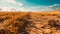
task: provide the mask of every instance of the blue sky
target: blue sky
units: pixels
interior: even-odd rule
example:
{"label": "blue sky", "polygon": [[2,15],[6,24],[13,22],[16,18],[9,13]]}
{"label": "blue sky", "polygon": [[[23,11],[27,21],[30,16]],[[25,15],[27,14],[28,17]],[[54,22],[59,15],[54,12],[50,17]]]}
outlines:
{"label": "blue sky", "polygon": [[36,6],[41,6],[41,5],[43,6],[47,6],[55,4],[60,4],[60,0],[16,0],[17,2],[21,2],[27,5],[33,6],[31,5]]}
{"label": "blue sky", "polygon": [[60,10],[60,0],[0,0],[0,8],[5,9],[3,10],[8,10],[6,9],[10,10],[11,8],[15,8],[16,10],[27,11],[49,11],[56,10]]}

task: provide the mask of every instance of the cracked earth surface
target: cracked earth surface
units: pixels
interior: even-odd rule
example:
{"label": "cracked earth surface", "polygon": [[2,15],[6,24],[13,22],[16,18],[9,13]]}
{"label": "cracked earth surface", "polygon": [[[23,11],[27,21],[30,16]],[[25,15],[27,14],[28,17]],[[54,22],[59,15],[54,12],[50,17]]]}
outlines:
{"label": "cracked earth surface", "polygon": [[0,34],[60,34],[60,14],[51,13],[53,14],[50,13],[50,14],[45,13],[47,14],[36,13],[32,13],[22,12],[14,12],[8,13],[10,12],[6,13],[0,13]]}

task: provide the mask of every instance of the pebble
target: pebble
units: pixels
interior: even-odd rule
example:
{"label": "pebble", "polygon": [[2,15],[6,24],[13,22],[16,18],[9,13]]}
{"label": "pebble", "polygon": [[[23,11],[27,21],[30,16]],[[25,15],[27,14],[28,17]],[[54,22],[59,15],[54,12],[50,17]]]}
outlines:
{"label": "pebble", "polygon": [[51,29],[43,29],[44,33],[51,33]]}

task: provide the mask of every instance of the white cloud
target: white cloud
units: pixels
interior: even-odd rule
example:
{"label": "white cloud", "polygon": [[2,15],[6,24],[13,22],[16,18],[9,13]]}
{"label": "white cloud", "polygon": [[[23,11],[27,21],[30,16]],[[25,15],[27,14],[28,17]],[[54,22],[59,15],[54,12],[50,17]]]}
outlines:
{"label": "white cloud", "polygon": [[48,11],[59,10],[60,8],[60,4],[55,4],[48,6],[37,6],[29,7],[25,8],[24,6],[25,5],[19,2],[16,2],[16,0],[1,0],[9,4],[11,3],[12,4],[18,5],[19,7],[20,8],[13,7],[15,6],[8,7],[4,6],[0,6],[0,8],[1,8],[5,11],[11,11],[12,8],[15,8],[18,12],[19,10],[22,11]]}
{"label": "white cloud", "polygon": [[18,3],[19,6],[23,6],[23,4],[22,3]]}
{"label": "white cloud", "polygon": [[31,7],[24,10],[28,11],[51,11],[56,10],[60,10],[60,4],[52,4],[54,5],[46,6],[39,6]]}
{"label": "white cloud", "polygon": [[0,11],[9,11],[7,12],[14,11],[12,12],[19,11],[24,11],[24,8],[22,7],[18,8],[16,7],[12,7],[0,6],[0,9],[3,9]]}
{"label": "white cloud", "polygon": [[60,4],[54,4],[52,5],[49,6],[52,7],[60,6]]}
{"label": "white cloud", "polygon": [[16,4],[16,1],[14,0],[4,0],[9,3],[13,3]]}
{"label": "white cloud", "polygon": [[14,4],[19,6],[23,6],[23,4],[19,2],[16,2],[16,0],[1,0],[7,3],[9,3]]}
{"label": "white cloud", "polygon": [[[53,4],[55,5],[45,6],[40,6],[30,7],[24,8],[26,7],[18,7],[20,8],[13,7],[7,7],[1,6],[1,8],[5,11],[11,11],[12,8],[14,8],[14,11],[16,8],[16,11],[33,11],[31,12],[40,11],[51,11],[56,10],[60,10],[60,4]],[[22,5],[21,4],[21,6],[22,6]]]}
{"label": "white cloud", "polygon": [[39,11],[50,11],[54,10],[54,9],[48,6],[34,6],[36,7],[24,8],[22,9],[25,11],[34,11],[32,12]]}
{"label": "white cloud", "polygon": [[52,11],[53,9],[48,6],[38,6],[36,7],[32,7],[32,10],[39,11]]}
{"label": "white cloud", "polygon": [[0,6],[0,7],[2,10],[0,11],[9,11],[9,8]]}

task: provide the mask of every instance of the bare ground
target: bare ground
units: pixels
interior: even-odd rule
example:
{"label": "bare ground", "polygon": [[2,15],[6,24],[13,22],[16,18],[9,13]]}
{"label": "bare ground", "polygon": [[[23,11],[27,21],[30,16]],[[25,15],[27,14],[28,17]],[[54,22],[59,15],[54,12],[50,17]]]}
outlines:
{"label": "bare ground", "polygon": [[0,12],[0,34],[60,34],[60,12]]}

